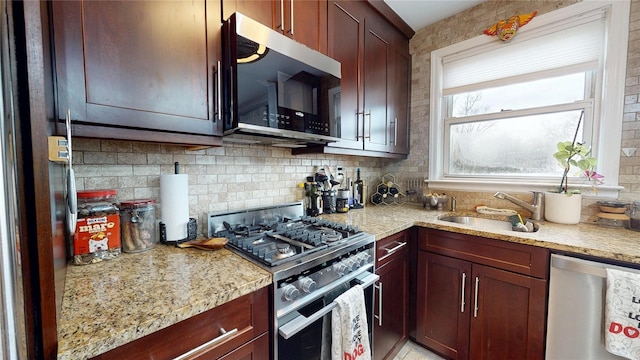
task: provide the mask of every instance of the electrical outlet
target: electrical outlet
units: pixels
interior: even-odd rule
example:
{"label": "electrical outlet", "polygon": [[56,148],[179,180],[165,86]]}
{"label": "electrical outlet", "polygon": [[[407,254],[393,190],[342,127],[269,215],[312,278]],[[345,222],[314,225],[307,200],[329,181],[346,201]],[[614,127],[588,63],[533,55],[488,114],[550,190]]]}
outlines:
{"label": "electrical outlet", "polygon": [[48,136],[48,155],[50,161],[59,162],[67,162],[69,158],[68,145],[67,138],[60,136]]}

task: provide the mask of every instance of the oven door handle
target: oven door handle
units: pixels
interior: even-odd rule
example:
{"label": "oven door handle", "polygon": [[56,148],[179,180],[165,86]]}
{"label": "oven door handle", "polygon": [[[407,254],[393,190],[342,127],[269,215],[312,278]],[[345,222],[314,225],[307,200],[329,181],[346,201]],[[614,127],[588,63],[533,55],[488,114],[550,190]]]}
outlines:
{"label": "oven door handle", "polygon": [[[278,330],[279,334],[285,339],[289,339],[308,326],[333,310],[338,305],[334,300],[333,302],[309,316],[300,315],[282,326]],[[355,278],[355,280],[359,281],[361,286],[364,288],[371,286],[380,279],[379,275],[368,272],[364,272]]]}

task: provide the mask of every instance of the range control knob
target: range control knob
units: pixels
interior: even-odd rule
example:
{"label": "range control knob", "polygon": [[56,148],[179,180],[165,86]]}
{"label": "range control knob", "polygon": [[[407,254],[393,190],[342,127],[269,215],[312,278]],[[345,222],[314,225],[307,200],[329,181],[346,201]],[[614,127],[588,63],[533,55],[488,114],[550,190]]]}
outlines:
{"label": "range control knob", "polygon": [[347,265],[347,267],[353,271],[358,270],[358,262],[353,255],[352,257],[351,257],[344,261]]}
{"label": "range control knob", "polygon": [[309,293],[313,291],[318,287],[316,283],[313,279],[306,277],[300,280],[301,288],[305,293]]}
{"label": "range control knob", "polygon": [[298,298],[299,294],[299,290],[293,285],[291,284],[287,284],[289,285],[284,286],[282,290],[283,290],[283,295],[285,300],[288,301],[292,301]]}
{"label": "range control knob", "polygon": [[341,276],[348,272],[347,266],[342,262],[338,262],[333,265],[333,267],[337,274]]}
{"label": "range control knob", "polygon": [[363,266],[366,265],[371,257],[368,253],[364,252],[360,253],[359,252],[358,257],[359,257],[361,262]]}
{"label": "range control knob", "polygon": [[362,257],[362,254],[357,254],[353,256],[353,260],[359,268],[360,267],[367,265],[367,261]]}

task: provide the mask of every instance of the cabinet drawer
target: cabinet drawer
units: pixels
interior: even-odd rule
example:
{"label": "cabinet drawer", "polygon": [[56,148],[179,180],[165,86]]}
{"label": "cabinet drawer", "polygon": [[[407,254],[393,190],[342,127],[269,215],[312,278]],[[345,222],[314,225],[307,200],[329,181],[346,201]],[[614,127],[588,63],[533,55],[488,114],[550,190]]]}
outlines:
{"label": "cabinet drawer", "polygon": [[393,259],[406,256],[409,248],[409,242],[408,231],[404,231],[390,236],[376,242],[376,267],[380,267]]}
{"label": "cabinet drawer", "polygon": [[[207,353],[207,358],[217,358],[239,347],[268,330],[269,308],[268,304],[269,286],[251,293],[185,320],[124,345],[96,357],[98,359],[171,359],[186,353],[208,342],[213,342],[202,351]],[[225,336],[221,329],[231,333]],[[220,340],[211,341],[217,338]]]}
{"label": "cabinet drawer", "polygon": [[549,253],[547,249],[516,243],[433,229],[419,228],[418,245],[419,249],[474,262],[518,273],[541,278],[548,278]]}

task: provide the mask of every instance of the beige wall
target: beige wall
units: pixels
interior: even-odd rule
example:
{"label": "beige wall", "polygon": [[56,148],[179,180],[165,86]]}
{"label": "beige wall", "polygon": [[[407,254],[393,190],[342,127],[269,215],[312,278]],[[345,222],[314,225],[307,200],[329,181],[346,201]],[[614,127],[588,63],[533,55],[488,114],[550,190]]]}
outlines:
{"label": "beige wall", "polygon": [[[413,62],[412,70],[411,127],[411,154],[407,160],[391,164],[386,170],[402,175],[406,174],[428,177],[429,129],[429,120],[430,53],[434,50],[481,35],[485,28],[501,19],[507,18],[515,14],[526,13],[536,10],[540,15],[577,2],[572,0],[558,1],[489,1],[417,31],[409,43]],[[623,121],[622,147],[640,148],[640,0],[632,0],[630,26],[624,119],[606,119],[610,121]],[[620,194],[620,198],[640,200],[640,149],[634,156],[626,157],[621,152],[620,183],[626,189]],[[492,193],[470,193],[454,192],[458,197],[458,207],[470,208],[479,203],[502,207],[511,207],[510,203],[492,198]],[[587,211],[583,212],[583,221],[587,221],[593,212],[593,200],[584,200]],[[527,195],[522,198],[531,197]]]}
{"label": "beige wall", "polygon": [[[536,10],[542,14],[576,2],[577,1],[542,1],[489,1],[428,27],[418,30],[409,45],[413,58],[411,112],[411,154],[407,160],[396,161],[350,156],[316,155],[292,156],[290,150],[259,146],[229,146],[193,151],[180,146],[88,139],[74,139],[74,162],[79,189],[113,188],[118,190],[118,200],[149,198],[159,200],[159,175],[173,172],[173,162],[179,161],[184,173],[189,174],[191,216],[196,217],[200,228],[207,212],[229,210],[280,203],[302,199],[302,190],[296,186],[325,163],[334,169],[338,165],[345,166],[349,176],[355,176],[355,168],[360,167],[366,180],[371,184],[377,184],[381,176],[387,173],[394,174],[401,185],[409,178],[424,178],[428,176],[428,155],[430,51],[482,34],[483,29],[498,20],[517,14]],[[624,118],[617,121],[623,121],[623,147],[640,148],[640,0],[632,0],[632,8]],[[640,200],[640,150],[634,156],[621,158],[620,181],[625,188],[620,197]],[[454,192],[458,197],[458,207],[462,209],[470,208],[479,203],[499,207],[510,207],[510,203],[494,199],[491,194]],[[593,212],[593,201],[585,203],[584,222]]]}

